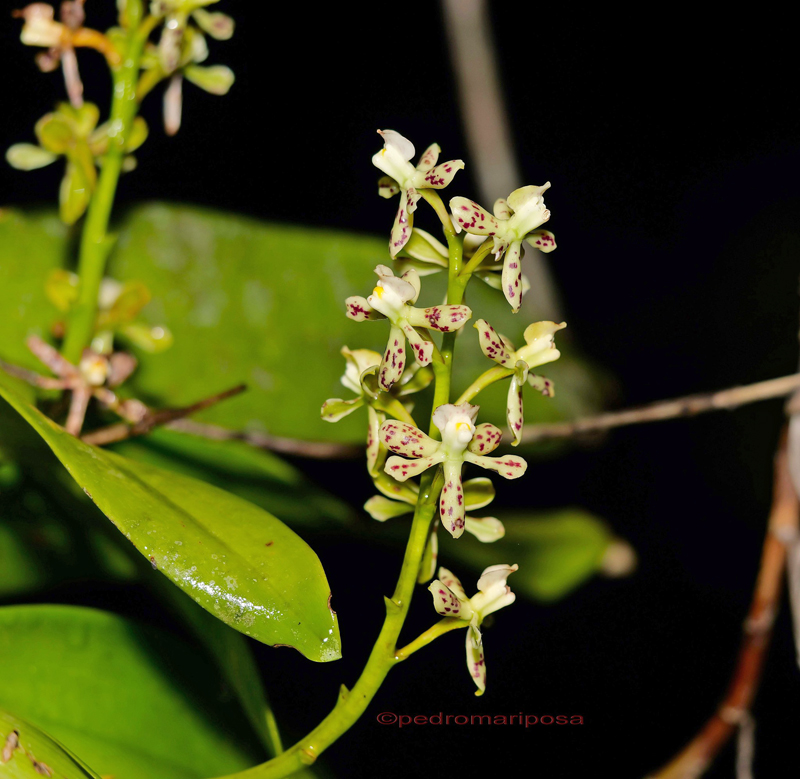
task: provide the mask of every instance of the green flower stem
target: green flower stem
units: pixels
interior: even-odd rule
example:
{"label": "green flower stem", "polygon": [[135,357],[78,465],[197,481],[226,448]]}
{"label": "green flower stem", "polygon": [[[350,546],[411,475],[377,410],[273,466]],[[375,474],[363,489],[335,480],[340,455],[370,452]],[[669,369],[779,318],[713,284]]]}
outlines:
{"label": "green flower stem", "polygon": [[480,393],[484,389],[494,383],[509,377],[515,373],[513,369],[498,365],[489,369],[479,376],[461,395],[455,403],[456,405],[470,401]]}
{"label": "green flower stem", "polygon": [[[436,213],[442,224],[444,232],[449,245],[452,238],[457,238],[457,233],[454,227],[449,213],[439,194],[435,190],[427,189],[418,189],[419,194],[429,203]],[[451,254],[451,265],[452,263],[452,252]]]}
{"label": "green flower stem", "polygon": [[487,238],[479,247],[478,249],[461,272],[461,275],[465,277],[469,277],[490,253],[494,243]]}
{"label": "green flower stem", "polygon": [[71,315],[63,349],[64,357],[70,362],[77,363],[84,349],[91,341],[95,325],[99,291],[112,241],[108,234],[108,227],[129,133],[137,111],[136,88],[143,48],[152,28],[148,18],[142,25],[131,29],[126,53],[119,68],[112,71],[113,94],[110,118],[111,126],[120,128],[110,139],[109,149],[105,156],[96,188],[92,196],[81,238],[78,266],[79,288],[77,301]]}
{"label": "green flower stem", "polygon": [[440,636],[455,629],[465,628],[469,626],[469,621],[462,620],[450,617],[445,617],[426,631],[413,641],[403,648],[397,651],[395,655],[398,661],[405,660],[412,654],[427,645]]}
{"label": "green flower stem", "polygon": [[378,403],[374,407],[389,414],[398,420],[403,421],[415,427],[416,425],[415,421],[408,411],[398,399],[394,398],[387,400],[380,397]]}
{"label": "green flower stem", "polygon": [[[223,779],[281,779],[313,763],[320,754],[350,728],[364,712],[392,667],[414,651],[437,637],[429,630],[398,653],[397,642],[408,612],[430,533],[431,523],[436,520],[436,509],[442,482],[437,468],[426,471],[421,477],[419,497],[415,508],[410,534],[397,584],[391,599],[385,599],[386,617],[380,633],[361,675],[351,691],[343,687],[334,709],[314,730],[286,751],[268,762],[242,772],[230,775]],[[450,251],[450,257],[447,304],[461,305],[469,277],[459,276],[462,256],[462,242],[455,232],[438,194],[421,189],[425,198],[434,208],[442,220]],[[440,353],[443,360],[433,362],[435,385],[433,408],[449,403],[452,366],[456,332],[444,333]],[[438,438],[440,433],[430,421],[431,436]],[[449,233],[444,216],[449,224]]]}

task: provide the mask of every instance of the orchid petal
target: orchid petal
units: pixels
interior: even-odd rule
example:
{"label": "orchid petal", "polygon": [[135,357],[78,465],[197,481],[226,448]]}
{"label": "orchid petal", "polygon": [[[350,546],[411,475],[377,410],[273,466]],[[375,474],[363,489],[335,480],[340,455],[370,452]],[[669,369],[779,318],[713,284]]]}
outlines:
{"label": "orchid petal", "polygon": [[501,198],[496,200],[493,206],[493,215],[499,220],[507,221],[511,218],[512,212],[506,200],[506,199]]}
{"label": "orchid petal", "polygon": [[511,306],[513,311],[517,312],[521,306],[522,298],[521,247],[521,241],[514,241],[509,246],[505,256],[502,274],[502,290],[504,295]]}
{"label": "orchid petal", "polygon": [[385,472],[398,481],[404,482],[409,478],[416,476],[433,466],[441,463],[444,458],[444,453],[438,452],[431,456],[415,460],[407,460],[397,456],[389,457],[384,468]]}
{"label": "orchid petal", "polygon": [[521,433],[524,421],[523,416],[523,388],[528,376],[528,365],[522,360],[518,360],[508,391],[506,412],[509,429],[513,437],[512,446],[517,446],[521,440]]}
{"label": "orchid petal", "polygon": [[432,421],[439,431],[444,434],[446,426],[451,420],[463,417],[473,425],[480,407],[472,405],[468,403],[463,403],[459,405],[451,404],[444,404],[436,408],[432,415]]}
{"label": "orchid petal", "polygon": [[422,584],[432,579],[435,574],[436,567],[438,559],[438,527],[434,525],[428,540],[420,567],[417,579],[417,583]]}
{"label": "orchid petal", "polygon": [[478,689],[474,695],[481,696],[485,692],[486,684],[486,670],[484,653],[478,629],[471,627],[467,629],[466,646],[466,653],[467,665],[471,675]]}
{"label": "orchid petal", "polygon": [[495,450],[499,445],[502,438],[502,431],[491,423],[483,423],[476,428],[472,439],[468,446],[468,451],[481,455],[488,454]]}
{"label": "orchid petal", "polygon": [[457,172],[465,167],[463,160],[451,160],[424,172],[420,171],[415,175],[414,180],[415,185],[420,188],[441,189],[446,187],[451,183]]}
{"label": "orchid petal", "polygon": [[566,322],[558,323],[548,321],[542,321],[531,324],[527,327],[524,333],[526,344],[517,351],[517,358],[523,360],[532,368],[557,360],[560,356],[560,352],[555,346],[554,339],[555,333],[566,327]]}
{"label": "orchid petal", "polygon": [[414,289],[415,293],[413,297],[408,298],[407,302],[412,304],[416,302],[419,296],[421,289],[420,277],[416,270],[412,268],[409,268],[399,277],[404,281],[411,285]]}
{"label": "orchid petal", "polygon": [[374,519],[381,522],[412,512],[414,508],[405,503],[394,501],[379,495],[375,495],[366,502],[363,507],[366,512]]}
{"label": "orchid petal", "polygon": [[458,538],[463,534],[465,525],[465,511],[463,489],[461,477],[462,464],[460,461],[446,460],[443,465],[445,481],[440,498],[440,518],[443,525],[454,538]]}
{"label": "orchid petal", "polygon": [[395,501],[401,501],[413,507],[417,503],[419,491],[419,486],[414,482],[410,482],[402,483],[392,478],[384,472],[373,477],[374,486],[385,496]]}
{"label": "orchid petal", "polygon": [[367,349],[359,349],[351,350],[345,345],[340,351],[345,358],[346,362],[346,367],[344,375],[340,379],[342,385],[357,394],[362,394],[363,390],[361,382],[362,376],[369,368],[378,366],[381,360],[381,354]]}
{"label": "orchid petal", "polygon": [[349,400],[344,400],[336,398],[329,399],[325,401],[321,409],[321,417],[323,421],[334,423],[347,416],[359,408],[364,404],[364,399],[360,397]]}
{"label": "orchid petal", "polygon": [[388,341],[379,370],[379,383],[381,388],[388,392],[394,383],[401,378],[406,359],[405,352],[405,340],[402,328],[392,324]]}
{"label": "orchid petal", "polygon": [[385,151],[389,154],[407,162],[411,160],[415,154],[415,149],[413,143],[397,132],[392,130],[378,130],[378,134],[383,138],[384,142]]}
{"label": "orchid petal", "polygon": [[381,442],[393,453],[415,458],[425,457],[435,453],[440,448],[440,442],[434,440],[417,428],[407,423],[395,420],[387,420],[381,425],[379,433]]}
{"label": "orchid petal", "polygon": [[379,472],[378,463],[378,459],[380,452],[380,446],[379,429],[385,417],[377,412],[372,406],[368,406],[368,427],[366,456],[367,462],[367,469],[370,475],[374,476]]}
{"label": "orchid petal", "polygon": [[494,517],[476,518],[467,515],[466,520],[466,531],[473,535],[482,543],[492,543],[504,537],[505,533],[505,529],[501,521]]}
{"label": "orchid petal", "polygon": [[466,593],[459,579],[449,570],[443,567],[440,567],[439,572],[439,578],[451,591],[455,593],[460,600],[464,601],[468,601]]}
{"label": "orchid petal", "polygon": [[462,599],[445,584],[440,580],[436,579],[431,582],[428,588],[433,597],[433,604],[436,611],[442,616],[466,620],[472,619],[472,610],[466,599]]}
{"label": "orchid petal", "polygon": [[485,568],[478,582],[479,593],[472,598],[470,602],[475,611],[479,611],[481,621],[488,615],[514,602],[516,597],[507,584],[507,579],[510,574],[518,570],[518,565],[499,564]]}
{"label": "orchid petal", "polygon": [[491,480],[486,477],[477,477],[464,482],[465,505],[467,510],[472,511],[483,508],[491,503],[495,497],[496,493]]}
{"label": "orchid petal", "polygon": [[549,182],[542,186],[525,186],[514,191],[507,198],[509,206],[513,209],[514,214],[509,222],[509,227],[520,240],[550,218],[550,213],[544,205],[543,194],[550,186]]}
{"label": "orchid petal", "polygon": [[401,188],[394,179],[388,176],[382,176],[378,182],[378,195],[384,198],[388,199],[399,193]]}
{"label": "orchid petal", "polygon": [[498,220],[475,202],[463,197],[454,197],[450,202],[451,213],[458,227],[472,234],[487,236],[495,236],[500,229]]}
{"label": "orchid petal", "polygon": [[423,309],[413,308],[408,312],[407,317],[410,324],[417,327],[422,327],[442,332],[448,332],[462,328],[472,316],[472,310],[466,305],[441,305]]}
{"label": "orchid petal", "polygon": [[509,351],[502,337],[484,319],[480,319],[475,322],[474,327],[478,330],[479,336],[479,344],[484,354],[490,359],[505,367],[510,367],[514,364],[513,347]]}
{"label": "orchid petal", "polygon": [[527,235],[526,240],[531,246],[545,253],[551,252],[557,248],[554,234],[546,230],[537,230]]}
{"label": "orchid petal", "polygon": [[528,383],[535,389],[541,392],[542,395],[546,397],[554,397],[555,393],[555,389],[552,380],[540,375],[529,373],[528,378]]}
{"label": "orchid petal", "polygon": [[448,267],[449,252],[443,244],[426,231],[415,227],[403,250],[404,254],[423,263],[436,265],[437,269]]}
{"label": "orchid petal", "polygon": [[434,379],[432,368],[419,366],[416,362],[408,366],[400,382],[397,392],[397,397],[404,397],[426,389]]}
{"label": "orchid petal", "polygon": [[399,204],[391,232],[389,246],[390,255],[393,259],[407,243],[411,235],[411,231],[413,224],[413,218],[408,195],[410,190],[404,190],[401,195]]}
{"label": "orchid petal", "polygon": [[494,471],[500,475],[507,479],[515,479],[521,477],[525,472],[527,468],[527,462],[519,456],[507,455],[503,457],[492,457],[480,455],[467,451],[464,455],[465,460],[486,469]]}
{"label": "orchid petal", "polygon": [[384,316],[372,308],[364,297],[360,296],[351,296],[346,299],[345,303],[347,317],[358,322],[369,320],[375,320],[384,318]]}
{"label": "orchid petal", "polygon": [[402,330],[408,340],[412,352],[418,364],[423,367],[431,364],[434,347],[433,341],[425,340],[409,323],[405,322],[402,325]]}
{"label": "orchid petal", "polygon": [[441,150],[438,144],[434,143],[429,146],[422,155],[416,167],[417,171],[425,171],[429,170],[435,166]]}

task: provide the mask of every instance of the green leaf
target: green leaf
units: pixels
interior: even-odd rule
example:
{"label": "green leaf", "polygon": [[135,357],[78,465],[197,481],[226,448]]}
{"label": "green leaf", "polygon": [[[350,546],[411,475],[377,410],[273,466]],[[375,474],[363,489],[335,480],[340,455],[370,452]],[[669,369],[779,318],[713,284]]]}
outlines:
{"label": "green leaf", "polygon": [[326,528],[348,524],[354,520],[352,509],[344,502],[316,487],[298,470],[276,455],[236,440],[218,441],[167,429],[157,429],[145,437],[132,439],[114,445],[113,450],[127,457],[200,479],[240,496],[274,514],[293,527]]}
{"label": "green leaf", "polygon": [[252,504],[208,484],[84,444],[31,406],[17,388],[19,383],[0,370],[0,394],[38,432],[81,487],[118,528],[151,563],[210,612],[233,627],[265,643],[293,646],[311,660],[326,662],[341,657],[337,621],[329,606],[330,592],[321,564],[311,548],[279,520]]}
{"label": "green leaf", "polygon": [[100,779],[99,775],[90,769],[85,764],[56,741],[36,727],[0,709],[0,770],[3,776],[9,779],[39,779],[43,776],[49,776],[58,779]]}
{"label": "green leaf", "polygon": [[581,509],[567,508],[548,512],[501,515],[506,531],[505,537],[491,544],[482,544],[468,534],[441,550],[442,555],[455,558],[479,571],[498,562],[517,563],[520,568],[510,581],[513,590],[539,601],[554,601],[564,597],[602,570],[606,554],[612,544],[628,545],[615,538],[610,528],[600,519]]}
{"label": "green leaf", "polygon": [[[203,395],[245,382],[250,391],[204,412],[197,418],[233,429],[268,433],[289,438],[360,443],[366,439],[366,413],[360,410],[334,425],[320,420],[319,410],[326,399],[344,397],[340,379],[346,365],[339,351],[343,345],[384,351],[387,335],[386,322],[355,323],[344,316],[344,298],[369,292],[375,285],[374,266],[387,261],[386,238],[263,223],[248,218],[191,207],[153,204],[131,210],[120,226],[119,240],[111,255],[108,274],[121,281],[137,279],[146,285],[154,297],[141,313],[144,324],[168,327],[174,336],[174,345],[166,354],[143,354],[131,386],[140,397],[167,405],[187,405]],[[29,333],[46,334],[58,314],[44,299],[40,288],[49,270],[65,263],[66,231],[55,233],[50,215],[24,216],[5,210],[0,217],[0,358],[40,369],[23,345]],[[556,398],[548,399],[529,391],[526,395],[526,422],[555,421],[587,413],[600,406],[603,384],[596,368],[577,358],[566,337],[557,342],[564,356],[547,367],[547,374],[556,384]],[[476,281],[469,288],[469,304],[517,344],[532,315],[513,315],[501,294]],[[480,351],[475,331],[468,325],[459,340],[454,392],[460,392],[492,364]],[[481,419],[505,426],[507,382],[501,382],[480,395]],[[419,306],[440,302],[446,279],[442,273],[424,278]],[[430,402],[430,390],[414,397],[421,414]],[[313,381],[308,380],[309,367],[313,368]]]}
{"label": "green leaf", "polygon": [[3,683],[0,687],[0,706],[46,731],[102,774],[121,779],[203,779],[247,768],[263,758],[237,706],[226,701],[213,667],[193,648],[169,634],[102,611],[68,606],[15,606],[0,609],[0,665],[3,669]]}

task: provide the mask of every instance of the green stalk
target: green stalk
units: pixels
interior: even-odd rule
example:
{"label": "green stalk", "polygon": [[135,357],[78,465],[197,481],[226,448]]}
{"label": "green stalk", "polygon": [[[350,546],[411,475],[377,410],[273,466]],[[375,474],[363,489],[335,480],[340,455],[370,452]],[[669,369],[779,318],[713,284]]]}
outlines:
{"label": "green stalk", "polygon": [[[348,730],[366,710],[391,668],[442,633],[447,632],[441,622],[403,649],[397,650],[397,642],[409,609],[435,514],[441,481],[435,484],[436,469],[430,469],[421,476],[419,495],[397,585],[391,599],[385,599],[386,618],[363,671],[352,690],[343,687],[334,709],[314,730],[279,756],[259,766],[228,776],[223,779],[281,779],[313,763],[322,752]],[[434,208],[442,220],[450,251],[447,304],[461,305],[469,276],[459,276],[462,259],[462,242],[455,233],[439,196],[429,190],[421,190],[423,196]],[[441,351],[442,360],[434,362],[435,386],[433,408],[449,403],[453,357],[456,332],[444,333]],[[430,435],[439,439],[439,432],[431,420]],[[465,623],[458,624],[447,628],[464,627]]]}
{"label": "green stalk", "polygon": [[112,71],[113,92],[110,119],[112,129],[108,151],[104,158],[97,185],[90,202],[81,238],[78,266],[79,286],[77,302],[72,312],[63,348],[63,355],[69,362],[78,363],[84,348],[91,342],[95,325],[99,290],[112,242],[108,234],[108,226],[131,127],[137,112],[136,88],[143,48],[152,27],[146,19],[143,24],[130,27],[127,51],[120,66]]}

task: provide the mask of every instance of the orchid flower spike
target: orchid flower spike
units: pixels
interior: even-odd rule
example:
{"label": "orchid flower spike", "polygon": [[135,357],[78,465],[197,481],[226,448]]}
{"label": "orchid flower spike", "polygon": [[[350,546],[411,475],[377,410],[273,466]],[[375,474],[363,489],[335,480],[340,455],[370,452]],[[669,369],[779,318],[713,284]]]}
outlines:
{"label": "orchid flower spike", "polygon": [[526,381],[546,397],[554,397],[553,381],[530,372],[532,368],[557,360],[561,355],[554,342],[555,333],[566,327],[565,321],[559,324],[549,321],[536,322],[528,326],[524,333],[525,345],[517,351],[509,340],[495,331],[485,320],[479,319],[474,326],[478,330],[480,347],[485,355],[503,367],[513,370],[507,400],[507,419],[510,431],[513,437],[512,446],[520,444],[523,424],[523,404],[522,389]]}
{"label": "orchid flower spike", "polygon": [[514,312],[519,310],[522,298],[521,247],[524,239],[545,253],[556,249],[554,235],[548,231],[535,229],[550,219],[550,211],[545,208],[543,194],[550,186],[549,182],[542,186],[526,186],[512,192],[507,199],[498,199],[493,206],[494,217],[475,202],[463,197],[455,197],[449,202],[456,229],[463,229],[474,235],[493,238],[493,253],[497,262],[505,255],[502,276],[502,290]]}
{"label": "orchid flower spike", "polygon": [[420,281],[417,272],[411,269],[398,278],[388,266],[378,265],[375,269],[379,282],[369,297],[353,296],[346,299],[347,317],[359,321],[387,318],[392,323],[388,343],[379,368],[379,386],[387,393],[400,378],[407,361],[405,347],[407,338],[418,364],[423,367],[429,365],[432,359],[434,345],[428,334],[424,337],[415,328],[447,332],[459,329],[471,318],[472,312],[466,305],[440,305],[423,309],[412,306],[420,294]]}
{"label": "orchid flower spike", "polygon": [[379,353],[366,349],[351,350],[346,346],[340,350],[346,361],[345,373],[341,377],[342,385],[356,394],[354,398],[347,400],[333,398],[326,400],[321,409],[322,420],[335,423],[366,404],[368,413],[367,460],[368,471],[375,477],[381,472],[378,467],[380,447],[378,432],[380,426],[385,420],[387,411],[393,415],[404,412],[399,399],[420,391],[429,385],[433,378],[431,369],[420,369],[418,365],[411,366],[393,388],[389,395],[379,392],[375,374],[382,359]]}
{"label": "orchid flower spike", "polygon": [[455,575],[443,567],[439,568],[439,579],[432,581],[428,588],[433,596],[434,607],[441,616],[469,621],[466,642],[466,656],[468,669],[478,689],[475,694],[479,696],[484,693],[486,685],[486,671],[480,626],[488,615],[514,602],[515,596],[507,585],[507,579],[510,574],[518,570],[518,565],[499,564],[486,568],[478,581],[478,593],[468,600],[461,583]]}
{"label": "orchid flower spike", "polygon": [[443,437],[441,441],[434,440],[415,427],[398,421],[386,421],[380,428],[380,439],[390,451],[412,459],[393,456],[386,460],[385,472],[398,481],[403,482],[435,465],[443,464],[444,484],[440,498],[440,519],[445,528],[457,539],[465,530],[465,504],[461,474],[463,462],[469,462],[494,471],[508,479],[518,478],[524,474],[528,464],[521,458],[516,456],[494,457],[484,456],[499,445],[502,435],[501,430],[487,422],[476,427],[475,422],[479,407],[465,403],[460,405],[448,404],[440,406],[433,412],[433,421]]}
{"label": "orchid flower spike", "polygon": [[416,168],[409,162],[415,155],[414,145],[400,134],[392,130],[377,130],[384,140],[384,148],[373,156],[372,163],[387,175],[379,179],[379,194],[386,199],[400,192],[400,202],[391,233],[389,248],[393,259],[409,240],[413,224],[413,214],[420,198],[419,189],[443,189],[451,182],[457,171],[464,168],[463,160],[454,160],[436,165],[441,148],[434,143],[425,150]]}

